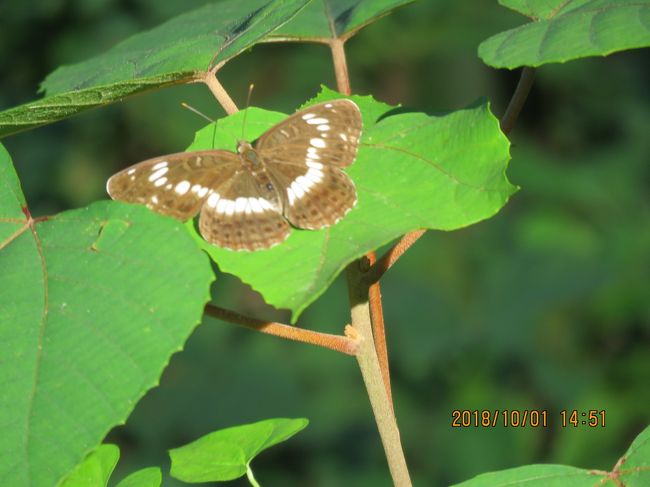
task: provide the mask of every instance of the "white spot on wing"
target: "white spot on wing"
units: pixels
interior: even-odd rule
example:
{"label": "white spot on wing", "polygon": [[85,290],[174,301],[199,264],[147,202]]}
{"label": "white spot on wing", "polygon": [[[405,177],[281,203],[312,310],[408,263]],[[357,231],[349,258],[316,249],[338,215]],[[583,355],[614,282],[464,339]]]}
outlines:
{"label": "white spot on wing", "polygon": [[315,128],[318,128],[316,129],[322,132],[328,131],[330,130],[330,126],[326,124],[321,124],[323,125],[319,125]]}
{"label": "white spot on wing", "polygon": [[302,198],[305,194],[305,192],[303,188],[298,182],[298,180],[295,180],[291,185],[290,189],[293,190],[296,199],[298,199]]}
{"label": "white spot on wing", "polygon": [[318,169],[322,169],[323,167],[324,166],[320,163],[312,161],[307,161],[307,166],[311,168]]}
{"label": "white spot on wing", "polygon": [[212,193],[208,198],[207,203],[210,207],[215,208],[219,202],[219,194],[217,193]]}
{"label": "white spot on wing", "polygon": [[202,198],[207,194],[208,190],[208,188],[206,187],[202,187],[198,192],[198,196]]}
{"label": "white spot on wing", "polygon": [[311,119],[316,116],[314,113],[307,113],[302,116],[303,121],[304,120],[308,120]]}
{"label": "white spot on wing", "polygon": [[290,206],[291,205],[293,205],[294,201],[297,199],[295,194],[291,188],[290,186],[288,189],[287,187],[287,194]]}
{"label": "white spot on wing", "polygon": [[156,195],[153,195],[151,198],[152,203],[154,204],[158,204],[159,201]]}
{"label": "white spot on wing", "polygon": [[249,198],[249,202],[253,212],[258,213],[262,213],[263,209],[260,203],[261,198]]}
{"label": "white spot on wing", "polygon": [[175,188],[176,193],[183,195],[188,192],[189,188],[190,190],[190,185],[189,181],[183,181],[179,183],[178,183]]}
{"label": "white spot on wing", "polygon": [[228,200],[227,203],[225,210],[226,215],[231,216],[234,214],[235,210],[235,201],[231,200]]}
{"label": "white spot on wing", "polygon": [[237,213],[241,213],[245,211],[246,208],[247,198],[242,197],[238,197],[235,201],[235,210]]}
{"label": "white spot on wing", "polygon": [[323,180],[323,172],[319,169],[314,168],[310,167],[308,171],[305,175],[305,177],[314,183],[317,183]]}
{"label": "white spot on wing", "polygon": [[217,208],[217,213],[225,213],[226,211],[226,207],[228,204],[228,200],[220,199],[217,203],[216,210]]}
{"label": "white spot on wing", "polygon": [[163,185],[167,182],[167,178],[166,177],[163,177],[158,179],[154,182],[155,187],[159,187]]}
{"label": "white spot on wing", "polygon": [[314,147],[318,148],[322,148],[326,147],[326,144],[324,140],[320,138],[311,138],[310,140],[310,144]]}
{"label": "white spot on wing", "polygon": [[326,108],[331,108],[333,105],[330,103],[328,103],[324,105]]}
{"label": "white spot on wing", "polygon": [[149,181],[153,181],[157,180],[169,171],[167,167],[164,167],[157,170],[149,176]]}
{"label": "white spot on wing", "polygon": [[153,166],[153,168],[152,168],[154,171],[162,169],[167,167],[168,163],[167,161],[161,161]]}
{"label": "white spot on wing", "polygon": [[346,134],[341,132],[339,135],[342,140],[347,142],[348,140],[348,138]]}
{"label": "white spot on wing", "polygon": [[320,159],[320,155],[318,154],[318,150],[314,147],[309,147],[307,150],[307,155],[309,158],[316,159]]}
{"label": "white spot on wing", "polygon": [[319,118],[311,118],[307,120],[307,123],[312,125],[316,125],[325,124],[329,123],[329,120],[325,118],[321,117],[317,117]]}
{"label": "white spot on wing", "polygon": [[127,171],[128,176],[129,175],[133,175],[136,171],[136,169],[134,168],[132,168]]}

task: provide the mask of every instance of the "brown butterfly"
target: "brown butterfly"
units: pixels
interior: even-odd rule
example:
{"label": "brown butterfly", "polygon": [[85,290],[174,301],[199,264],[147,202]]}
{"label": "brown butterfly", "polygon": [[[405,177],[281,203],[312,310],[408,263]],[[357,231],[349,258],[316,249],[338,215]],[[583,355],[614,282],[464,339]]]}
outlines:
{"label": "brown butterfly", "polygon": [[199,228],[205,241],[227,249],[252,251],[271,247],[284,241],[290,234],[290,224],[297,228],[315,230],[335,224],[356,204],[357,198],[354,182],[340,169],[353,163],[356,157],[362,128],[361,114],[356,104],[346,98],[317,104],[297,112],[268,130],[253,145],[245,141],[238,141],[237,153],[224,150],[210,150],[172,154],[140,162],[112,176],[107,183],[107,191],[114,200],[143,204],[155,211],[182,220],[187,220],[200,212]]}

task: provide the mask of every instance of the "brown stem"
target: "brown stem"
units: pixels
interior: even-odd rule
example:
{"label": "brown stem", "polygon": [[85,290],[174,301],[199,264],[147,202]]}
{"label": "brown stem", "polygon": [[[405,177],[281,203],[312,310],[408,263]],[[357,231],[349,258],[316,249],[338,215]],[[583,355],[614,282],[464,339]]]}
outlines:
{"label": "brown stem", "polygon": [[346,57],[344,46],[344,40],[337,38],[333,38],[328,43],[330,47],[332,54],[338,91],[346,95],[351,95],[351,89]]}
{"label": "brown stem", "polygon": [[369,286],[364,282],[359,260],[348,266],[347,275],[351,310],[352,326],[358,339],[358,350],[356,355],[378,428],[393,481],[394,485],[398,487],[408,487],[412,485],[409,474],[394,413],[387,395],[378,356],[374,345],[369,297]]}
{"label": "brown stem", "polygon": [[501,129],[507,136],[513,128],[529,94],[535,77],[535,68],[529,67],[523,67],[518,84],[506,110],[500,122]]}
{"label": "brown stem", "polygon": [[366,274],[364,279],[368,283],[373,283],[378,281],[383,275],[426,231],[427,230],[417,230],[406,234],[373,265]]}
{"label": "brown stem", "polygon": [[[369,295],[370,312],[374,344],[378,357],[386,392],[391,408],[393,407],[388,355],[381,292],[379,281],[370,284]],[[368,265],[373,265],[377,260],[375,252],[371,252],[366,255]]]}
{"label": "brown stem", "polygon": [[205,314],[221,320],[236,324],[285,339],[311,344],[354,356],[358,348],[358,344],[356,340],[347,336],[341,336],[316,332],[276,322],[269,322],[242,315],[233,311],[208,304],[205,308]]}
{"label": "brown stem", "polygon": [[205,73],[205,76],[201,78],[201,81],[205,83],[208,87],[219,103],[224,109],[229,116],[239,111],[236,105],[225,89],[218,80],[216,76],[216,70],[213,69]]}

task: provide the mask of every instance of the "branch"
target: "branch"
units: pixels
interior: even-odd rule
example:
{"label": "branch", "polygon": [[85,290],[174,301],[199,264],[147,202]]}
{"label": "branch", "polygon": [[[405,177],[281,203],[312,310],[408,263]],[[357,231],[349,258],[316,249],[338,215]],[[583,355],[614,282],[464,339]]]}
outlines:
{"label": "branch", "polygon": [[358,350],[356,355],[375,418],[393,481],[396,487],[411,487],[411,482],[394,413],[388,397],[377,353],[374,346],[369,299],[369,287],[364,282],[359,260],[347,267],[347,277],[351,310],[352,326],[358,339]]}
{"label": "branch", "polygon": [[338,38],[333,38],[328,43],[330,47],[332,54],[338,91],[346,95],[351,95],[351,91],[349,75],[344,47],[344,43],[345,41]]}
{"label": "branch", "polygon": [[353,337],[327,334],[304,329],[280,323],[260,320],[242,315],[230,310],[207,304],[204,310],[206,314],[220,320],[243,326],[267,334],[290,340],[306,343],[326,348],[350,355],[355,355],[359,346],[357,340]]}
{"label": "branch", "polygon": [[[383,380],[390,405],[393,408],[392,394],[386,336],[382,302],[381,290],[379,282],[373,282],[369,288],[369,297],[370,313],[374,345],[377,353]],[[370,266],[374,264],[377,260],[375,252],[371,252],[366,255],[366,263]]]}
{"label": "branch", "polygon": [[239,111],[235,103],[218,80],[216,76],[216,70],[214,68],[205,73],[205,75],[199,80],[206,84],[219,103],[224,109],[229,116]]}
{"label": "branch", "polygon": [[507,136],[513,128],[529,94],[535,77],[535,68],[529,67],[523,67],[518,84],[506,110],[500,122],[501,129]]}
{"label": "branch", "polygon": [[364,277],[365,282],[370,284],[378,281],[383,275],[426,231],[427,230],[417,230],[406,234],[374,264],[371,267]]}

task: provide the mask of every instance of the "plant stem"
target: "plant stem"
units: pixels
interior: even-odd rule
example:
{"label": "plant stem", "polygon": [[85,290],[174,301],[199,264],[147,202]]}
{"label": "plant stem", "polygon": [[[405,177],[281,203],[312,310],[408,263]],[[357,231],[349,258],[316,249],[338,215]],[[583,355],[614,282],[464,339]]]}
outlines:
{"label": "plant stem", "polygon": [[535,68],[529,67],[523,67],[518,84],[506,110],[500,121],[501,130],[507,135],[510,133],[514,126],[526,100],[530,92],[535,76]]}
{"label": "plant stem", "polygon": [[250,466],[251,465],[247,465],[247,470],[246,472],[247,478],[250,484],[254,487],[260,487],[260,485],[256,480],[253,474],[253,472]]}
{"label": "plant stem", "polygon": [[346,336],[335,335],[317,332],[280,323],[274,322],[269,322],[242,315],[232,311],[209,304],[205,308],[205,313],[220,320],[236,324],[271,335],[290,340],[319,346],[350,355],[355,355],[358,347],[358,342],[353,338]]}
{"label": "plant stem", "polygon": [[330,47],[332,54],[338,90],[345,95],[351,95],[351,90],[348,70],[346,56],[344,48],[344,40],[337,38],[333,38],[328,43]]}
{"label": "plant stem", "polygon": [[204,77],[200,80],[205,83],[208,87],[219,103],[224,109],[229,116],[239,111],[236,105],[225,89],[218,80],[214,71],[211,70],[206,72]]}
{"label": "plant stem", "polygon": [[[369,301],[374,345],[377,353],[384,383],[389,402],[392,408],[393,408],[387,345],[383,312],[381,290],[379,282],[373,282],[369,288]],[[366,255],[367,264],[371,266],[377,261],[376,252],[371,252]]]}
{"label": "plant stem", "polygon": [[347,273],[351,310],[352,326],[355,330],[358,337],[358,350],[356,355],[373,411],[393,481],[396,487],[408,487],[412,485],[401,444],[400,436],[395,417],[387,393],[373,338],[369,297],[369,286],[364,282],[359,260],[348,266]]}

